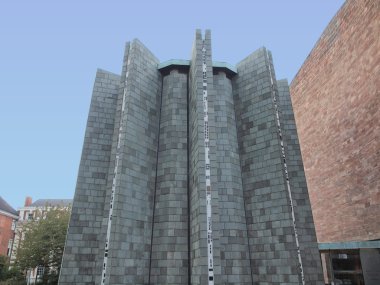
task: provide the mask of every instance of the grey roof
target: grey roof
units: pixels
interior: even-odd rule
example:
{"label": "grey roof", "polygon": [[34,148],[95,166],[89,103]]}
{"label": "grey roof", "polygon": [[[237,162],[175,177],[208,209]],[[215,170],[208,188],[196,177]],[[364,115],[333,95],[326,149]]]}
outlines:
{"label": "grey roof", "polygon": [[36,207],[54,206],[58,206],[65,207],[71,205],[73,201],[72,199],[38,199],[33,203],[29,206]]}
{"label": "grey roof", "polygon": [[4,212],[6,212],[10,214],[18,216],[18,212],[14,209],[0,196],[0,210]]}

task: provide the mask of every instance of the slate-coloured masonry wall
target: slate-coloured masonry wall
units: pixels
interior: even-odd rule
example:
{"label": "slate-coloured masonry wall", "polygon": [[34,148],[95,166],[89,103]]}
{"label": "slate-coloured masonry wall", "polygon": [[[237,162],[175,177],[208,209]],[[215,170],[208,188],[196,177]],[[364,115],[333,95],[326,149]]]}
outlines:
{"label": "slate-coloured masonry wall", "polygon": [[131,46],[130,42],[126,42],[121,73],[117,103],[116,110],[114,132],[112,144],[110,163],[107,185],[107,194],[104,205],[103,219],[101,235],[100,253],[98,260],[99,265],[102,269],[102,276],[99,276],[95,283],[96,284],[100,284],[104,278],[106,268],[104,267],[106,251],[105,248],[106,240],[109,241],[112,227],[112,223],[110,226],[111,228],[108,233],[108,229],[110,217],[114,212],[110,213],[110,203],[114,204],[115,196],[116,196],[115,191],[119,184],[119,179],[116,179],[115,173],[120,174],[119,164],[116,168],[116,154],[122,154],[122,146],[125,141],[121,139],[124,132],[120,131],[121,125],[122,109],[125,99],[127,96],[125,85],[126,80],[128,59]]}
{"label": "slate-coloured masonry wall", "polygon": [[[191,275],[192,284],[207,284],[208,276],[207,245],[207,230],[205,168],[204,116],[203,95],[202,51],[203,41],[201,31],[197,30],[194,44],[189,76],[190,80],[189,85],[189,101],[190,157],[190,225]],[[213,111],[212,101],[209,99],[210,104],[208,105],[209,120],[210,160],[211,166],[211,183],[215,182],[212,167],[215,163],[215,156],[214,152],[215,144],[215,129],[212,117]],[[211,44],[210,37],[206,35],[205,39],[207,69],[206,72],[209,98],[213,96],[212,83]],[[213,230],[217,230],[217,193],[213,193]],[[218,239],[214,234],[214,264],[219,266]],[[215,266],[214,273],[220,279],[220,267]],[[220,281],[216,278],[215,282]]]}
{"label": "slate-coloured masonry wall", "polygon": [[198,88],[202,88],[201,76],[202,70],[201,59],[199,53],[202,45],[201,43],[202,37],[201,33],[197,31],[195,40],[193,44],[192,58],[189,73],[189,151],[190,153],[189,158],[190,184],[189,182],[190,216],[190,236],[191,280],[193,284],[200,284],[200,276],[206,273],[205,271],[201,272],[201,269],[207,265],[207,260],[204,258],[205,244],[201,250],[201,229],[206,227],[205,213],[205,209],[199,206],[202,195],[200,181],[202,178],[204,187],[204,179],[200,168],[202,156],[201,152],[202,136],[200,129],[204,124],[200,119],[200,113],[202,109],[202,102],[196,98],[200,97]]}
{"label": "slate-coloured masonry wall", "polygon": [[188,284],[188,214],[187,147],[187,74],[180,73],[176,70],[172,70],[169,75],[163,78],[162,100],[161,111],[159,145],[155,197],[154,223],[153,232],[150,280],[151,284]]}
{"label": "slate-coloured masonry wall", "polygon": [[103,244],[99,239],[99,235],[103,219],[103,211],[106,192],[107,176],[109,168],[111,149],[117,98],[120,80],[120,76],[101,70],[97,70],[90,108],[78,176],[75,195],[72,208],[72,212],[69,226],[60,276],[60,284],[75,284],[80,285],[89,284],[99,278],[101,271],[101,266],[96,263],[98,257],[104,254],[98,250]]}
{"label": "slate-coloured masonry wall", "polygon": [[220,72],[213,77],[214,88],[216,92],[214,104],[214,108],[216,131],[216,156],[217,164],[215,165],[217,173],[215,187],[218,193],[219,200],[220,222],[219,227],[221,262],[221,279],[222,284],[252,284],[249,250],[247,236],[247,231],[241,174],[234,106],[231,81],[224,72]]}
{"label": "slate-coloured masonry wall", "polygon": [[316,280],[322,280],[321,272],[321,263],[318,250],[315,230],[311,208],[304,171],[294,116],[292,108],[287,80],[277,80],[280,113],[283,135],[283,139],[285,147],[287,167],[289,174],[289,179],[293,197],[298,234],[306,284],[317,284]]}
{"label": "slate-coloured masonry wall", "polygon": [[[127,43],[120,77],[99,69],[95,82],[71,219],[69,227],[59,284],[97,285],[146,284],[195,284],[199,285],[222,284],[302,284],[304,274],[305,284],[320,285],[322,278],[319,256],[296,130],[286,81],[279,81],[278,91],[270,52],[263,47],[239,63],[236,72],[220,63],[212,64],[211,35],[207,30],[203,38],[201,31],[197,29],[191,61],[186,65],[181,61],[168,65],[159,65],[159,61],[137,40]],[[300,255],[297,250],[298,239]]]}
{"label": "slate-coloured masonry wall", "polygon": [[120,175],[117,182],[114,204],[114,214],[112,218],[109,258],[106,282],[116,285],[121,284],[146,284],[149,279],[149,272],[153,210],[153,201],[157,161],[158,127],[161,97],[161,76],[157,69],[158,61],[138,40],[134,40],[131,45],[128,57],[125,87],[127,96],[124,105],[125,110],[122,118],[125,122],[121,138],[122,142],[121,146],[122,150],[120,162]]}
{"label": "slate-coloured masonry wall", "polygon": [[300,274],[297,256],[297,252],[288,197],[285,185],[282,160],[273,99],[273,91],[271,85],[271,78],[275,82],[274,74],[270,72],[266,48],[261,48],[238,64],[238,74],[234,79],[234,95],[240,155],[242,171],[242,176],[250,250],[253,282],[275,284],[285,283],[290,284],[301,284]]}

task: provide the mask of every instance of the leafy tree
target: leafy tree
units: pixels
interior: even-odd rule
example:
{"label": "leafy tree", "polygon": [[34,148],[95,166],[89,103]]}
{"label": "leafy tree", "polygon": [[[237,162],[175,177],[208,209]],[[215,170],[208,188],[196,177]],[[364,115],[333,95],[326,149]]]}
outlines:
{"label": "leafy tree", "polygon": [[58,208],[43,212],[42,212],[38,218],[25,224],[23,228],[24,237],[21,241],[16,257],[16,266],[25,272],[27,270],[33,269],[39,266],[44,267],[44,273],[42,279],[44,284],[57,284],[65,242],[66,233],[70,215],[70,209],[64,208]]}
{"label": "leafy tree", "polygon": [[6,256],[0,256],[0,285],[5,285],[12,284],[14,285],[19,284],[23,284],[26,282],[23,282],[25,279],[19,268],[15,267],[9,267],[9,258]]}
{"label": "leafy tree", "polygon": [[5,256],[0,256],[0,280],[4,280],[6,279],[8,263],[8,258]]}

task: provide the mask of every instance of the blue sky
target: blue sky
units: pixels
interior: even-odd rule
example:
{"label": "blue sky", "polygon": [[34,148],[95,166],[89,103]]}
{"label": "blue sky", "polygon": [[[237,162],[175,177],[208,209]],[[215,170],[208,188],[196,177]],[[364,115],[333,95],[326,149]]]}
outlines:
{"label": "blue sky", "polygon": [[26,196],[32,196],[34,200],[41,198],[73,198],[95,72],[98,67],[120,74],[125,41],[138,38],[162,61],[174,58],[189,59],[196,28],[212,30],[213,59],[235,64],[261,46],[265,46],[273,52],[277,79],[286,78],[291,81],[328,23],[344,2],[339,0],[240,1],[203,1],[199,0],[187,1],[50,1],[3,1],[0,6],[0,195],[15,208],[22,206]]}

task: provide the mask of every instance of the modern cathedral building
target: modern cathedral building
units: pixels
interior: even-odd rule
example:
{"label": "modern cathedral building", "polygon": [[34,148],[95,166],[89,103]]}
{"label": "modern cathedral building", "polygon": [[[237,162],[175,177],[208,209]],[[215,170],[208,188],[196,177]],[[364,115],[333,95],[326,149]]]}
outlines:
{"label": "modern cathedral building", "polygon": [[286,80],[276,81],[271,54],[267,49],[261,48],[240,62],[236,67],[212,60],[210,31],[206,31],[204,36],[197,30],[191,60],[171,60],[162,64],[138,39],[126,44],[121,76],[102,70],[97,71],[86,131],[77,184],[64,254],[59,284],[98,285],[113,284],[323,284],[321,264],[288,86]]}

